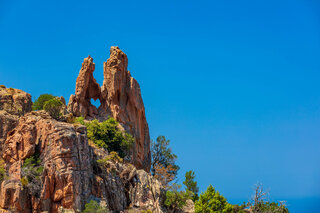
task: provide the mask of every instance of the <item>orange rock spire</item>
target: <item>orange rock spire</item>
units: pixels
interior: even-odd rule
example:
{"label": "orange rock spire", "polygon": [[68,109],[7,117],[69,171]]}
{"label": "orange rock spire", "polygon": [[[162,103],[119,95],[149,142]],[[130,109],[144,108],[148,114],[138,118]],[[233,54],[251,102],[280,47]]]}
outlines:
{"label": "orange rock spire", "polygon": [[[136,140],[132,152],[132,163],[139,169],[150,170],[151,161],[149,128],[146,120],[145,111],[139,84],[131,75],[127,69],[128,61],[126,54],[121,51],[118,47],[110,47],[110,58],[104,64],[104,79],[102,87],[100,89],[99,85],[93,77],[93,73],[95,66],[91,57],[85,58],[76,83],[76,91],[75,95],[71,95],[68,106],[68,110],[76,116],[82,116],[88,119],[96,118],[100,120],[105,120],[109,116],[113,117],[122,125],[124,129],[132,134]],[[100,100],[101,105],[98,109],[89,102],[91,98]]]}

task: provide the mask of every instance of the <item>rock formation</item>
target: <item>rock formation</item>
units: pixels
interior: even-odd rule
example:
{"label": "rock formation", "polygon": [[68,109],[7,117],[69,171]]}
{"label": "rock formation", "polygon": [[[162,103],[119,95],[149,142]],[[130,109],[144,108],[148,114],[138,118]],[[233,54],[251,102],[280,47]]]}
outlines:
{"label": "rock formation", "polygon": [[[143,209],[152,209],[156,212],[162,212],[161,206],[163,191],[160,183],[149,174],[143,170],[137,170],[133,165],[114,162],[109,162],[111,169],[102,171],[97,165],[96,161],[108,155],[107,151],[101,148],[97,148],[94,144],[89,145],[86,133],[86,126],[57,121],[51,118],[49,114],[43,111],[28,113],[20,118],[18,125],[8,133],[8,136],[5,142],[2,156],[6,164],[6,168],[8,173],[8,178],[2,182],[0,190],[0,212],[10,212],[11,208],[18,212],[59,212],[59,209],[65,209],[74,212],[80,212],[84,207],[85,203],[92,199],[104,202],[109,209],[116,212],[123,211],[127,209],[138,209],[139,211]],[[37,154],[39,154],[43,167],[43,171],[39,181],[39,195],[32,194],[22,182],[22,171],[24,163],[26,159]]]}
{"label": "rock formation", "polygon": [[[126,54],[121,51],[118,47],[111,47],[110,52],[110,58],[104,64],[104,79],[102,87],[100,89],[99,85],[93,77],[93,73],[95,66],[91,57],[85,58],[76,83],[76,90],[75,95],[71,95],[68,106],[68,110],[76,116],[82,116],[88,119],[96,118],[100,120],[105,120],[109,116],[113,117],[122,125],[124,129],[132,134],[136,140],[132,150],[132,163],[139,169],[150,170],[151,161],[149,128],[146,120],[145,111],[139,84],[131,75],[127,69],[128,61]],[[95,100],[99,99],[101,104],[98,109],[90,103],[91,98]]]}
{"label": "rock formation", "polygon": [[95,63],[94,65],[93,60],[90,56],[84,59],[79,75],[76,82],[76,90],[75,95],[71,95],[69,102],[69,111],[73,113],[76,116],[90,117],[94,117],[98,115],[97,108],[91,104],[90,99],[97,100],[100,96],[100,86],[96,81],[93,76],[93,72],[95,68]]}
{"label": "rock formation", "polygon": [[32,103],[31,99],[31,95],[21,90],[11,88],[7,88],[3,86],[0,86],[0,153],[1,155],[2,146],[6,138],[8,132],[12,130],[17,124],[20,116],[26,113],[31,111]]}
{"label": "rock formation", "polygon": [[[7,164],[8,175],[10,179],[3,182],[1,189],[1,197],[18,197],[12,200],[3,199],[6,201],[0,204],[0,208],[7,209],[13,206],[16,210],[21,211],[28,206],[37,211],[46,211],[57,212],[58,207],[62,207],[68,209],[81,209],[83,202],[90,194],[89,180],[92,173],[90,161],[89,150],[86,134],[86,128],[83,126],[76,128],[71,124],[63,122],[59,122],[51,118],[47,113],[42,111],[38,112],[31,112],[20,118],[18,126],[9,133],[3,149],[3,158]],[[34,155],[38,151],[44,168],[42,176],[41,192],[39,197],[31,195],[31,199],[25,199],[23,186],[16,181],[21,181],[21,168],[26,158]],[[14,200],[19,200],[21,204],[14,202]],[[8,190],[8,185],[11,186]]]}

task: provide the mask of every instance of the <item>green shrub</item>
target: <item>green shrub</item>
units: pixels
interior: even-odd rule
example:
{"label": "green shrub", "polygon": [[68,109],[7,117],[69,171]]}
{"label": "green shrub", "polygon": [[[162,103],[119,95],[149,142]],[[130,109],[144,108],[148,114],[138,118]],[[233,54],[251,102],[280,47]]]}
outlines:
{"label": "green shrub", "polygon": [[43,172],[44,168],[41,164],[41,162],[39,154],[34,154],[36,155],[30,156],[30,157],[25,159],[25,160],[22,167],[21,173],[22,179],[21,177],[21,182],[24,187],[28,188],[32,195],[39,197],[40,195],[41,187],[42,183],[41,176]]}
{"label": "green shrub", "polygon": [[85,205],[85,207],[84,211],[81,212],[84,213],[107,213],[108,211],[109,210],[105,207],[100,206],[98,202],[94,200],[91,200],[90,202]]}
{"label": "green shrub", "polygon": [[0,159],[0,183],[6,178],[6,174],[5,163],[3,159]]}
{"label": "green shrub", "polygon": [[56,97],[50,94],[43,94],[39,96],[34,102],[32,106],[32,110],[36,111],[37,110],[43,110],[44,108],[43,109],[45,102],[46,102],[50,100],[55,98]]}
{"label": "green shrub", "polygon": [[0,85],[0,88],[6,88],[6,86],[4,85]]}
{"label": "green shrub", "polygon": [[26,177],[22,177],[20,180],[22,185],[24,188],[28,186],[28,179]]}
{"label": "green shrub", "polygon": [[104,167],[106,167],[108,161],[111,161],[115,163],[122,163],[123,161],[124,160],[120,157],[119,156],[117,153],[117,152],[112,151],[109,155],[102,159],[97,160],[97,163]]}
{"label": "green shrub", "polygon": [[118,128],[118,122],[113,118],[109,118],[108,120],[101,122],[97,121],[99,120],[95,120],[88,122],[83,123],[86,125],[87,129],[87,135],[89,140],[91,140],[99,147],[107,149],[110,153],[113,151],[117,152],[121,158],[123,158],[128,155],[131,147],[134,142],[134,138],[129,134],[122,131]]}
{"label": "green shrub", "polygon": [[173,184],[170,190],[166,192],[166,196],[165,205],[168,209],[173,210],[177,210],[182,209],[182,207],[187,203],[185,202],[193,196],[193,193],[189,191],[179,191],[179,188],[182,186],[175,184]]}
{"label": "green shrub", "polygon": [[247,211],[245,209],[251,204],[249,203],[244,202],[243,204],[239,205],[237,204],[233,205],[233,212],[236,213],[247,213]]}
{"label": "green shrub", "polygon": [[112,163],[122,163],[123,161],[124,160],[120,157],[118,155],[116,152],[111,152],[110,155],[109,155],[102,159],[97,160],[98,165],[102,168],[109,172],[111,172],[111,174],[115,176],[116,175],[118,174],[117,170]]}
{"label": "green shrub", "polygon": [[78,123],[84,125],[85,125],[84,118],[85,117],[80,116],[82,117],[76,117],[74,121],[74,123]]}
{"label": "green shrub", "polygon": [[63,104],[59,99],[55,98],[54,98],[50,100],[49,100],[44,103],[43,109],[48,112],[51,116],[51,117],[55,119],[59,119],[61,116],[61,110],[63,106]]}
{"label": "green shrub", "polygon": [[209,185],[209,186],[206,191],[206,192],[201,194],[198,201],[195,202],[195,212],[198,213],[210,213],[219,212],[226,213],[233,212],[233,207],[231,204],[227,203],[226,199],[217,191],[211,186],[213,185]]}
{"label": "green shrub", "polygon": [[254,209],[257,210],[257,209],[260,211],[254,211],[257,212],[270,212],[285,213],[289,213],[289,211],[283,203],[271,202],[262,202],[264,203],[260,203],[258,207],[257,205]]}

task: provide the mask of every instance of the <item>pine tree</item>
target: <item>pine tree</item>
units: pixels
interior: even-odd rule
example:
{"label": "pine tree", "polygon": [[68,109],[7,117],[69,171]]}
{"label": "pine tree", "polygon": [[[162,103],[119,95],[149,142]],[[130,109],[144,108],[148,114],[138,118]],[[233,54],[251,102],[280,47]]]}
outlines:
{"label": "pine tree", "polygon": [[186,190],[192,192],[193,194],[192,199],[195,203],[196,200],[198,200],[199,196],[198,197],[199,187],[197,186],[197,182],[193,179],[195,179],[195,175],[194,171],[190,170],[191,171],[186,172],[185,177],[185,181],[182,183],[186,186]]}

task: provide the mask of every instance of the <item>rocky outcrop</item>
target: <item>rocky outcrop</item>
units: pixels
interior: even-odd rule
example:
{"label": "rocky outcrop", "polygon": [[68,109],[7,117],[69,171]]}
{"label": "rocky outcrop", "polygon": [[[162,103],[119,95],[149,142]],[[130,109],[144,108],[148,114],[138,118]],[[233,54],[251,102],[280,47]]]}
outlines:
{"label": "rocky outcrop", "polygon": [[[137,170],[137,168],[131,164],[115,162],[111,160],[107,164],[106,168],[95,169],[93,183],[93,188],[92,195],[96,198],[100,199],[107,204],[108,208],[116,212],[123,211],[128,212],[139,212],[150,209],[154,212],[159,213],[163,212],[162,205],[164,202],[164,191],[159,181],[144,170]],[[105,150],[96,147],[92,144],[94,162],[105,157],[107,154]],[[99,166],[92,166],[96,168]]]}
{"label": "rocky outcrop", "polygon": [[[51,118],[49,114],[43,111],[37,111],[28,113],[21,117],[17,126],[9,132],[4,147],[2,156],[5,161],[8,179],[2,182],[0,190],[0,212],[10,212],[12,208],[15,212],[40,212],[45,211],[54,213],[62,209],[74,212],[79,212],[83,210],[85,203],[93,199],[105,204],[113,212],[127,211],[130,209],[140,211],[150,209],[154,212],[163,212],[161,205],[163,202],[163,190],[160,183],[144,170],[139,170],[131,164],[110,161],[107,168],[103,168],[97,164],[97,160],[104,158],[108,155],[107,151],[101,148],[97,148],[93,143],[89,145],[86,133],[86,126],[57,121]],[[43,167],[43,171],[39,179],[39,195],[33,194],[27,186],[23,184],[23,166],[26,160],[32,156],[39,155],[40,163]]]}
{"label": "rocky outcrop", "polygon": [[7,133],[13,129],[17,124],[20,116],[24,115],[26,113],[31,111],[32,103],[31,99],[31,95],[21,90],[10,88],[5,88],[4,86],[0,86],[0,142],[0,155],[2,152],[2,146],[7,137]]}
{"label": "rocky outcrop", "polygon": [[32,110],[32,106],[31,95],[21,90],[17,89],[10,88],[0,87],[0,110],[3,110],[10,114],[20,116]]}
{"label": "rocky outcrop", "polygon": [[136,173],[135,179],[133,179],[134,183],[132,188],[130,188],[129,192],[129,196],[132,203],[131,204],[132,207],[140,209],[149,209],[154,211],[152,212],[161,212],[163,211],[161,206],[163,205],[165,197],[163,188],[159,181],[152,176],[151,176],[146,172],[143,170],[138,170]]}
{"label": "rocky outcrop", "polygon": [[[20,118],[18,126],[10,132],[4,146],[3,157],[7,166],[8,175],[10,178],[8,183],[6,181],[2,183],[1,190],[3,197],[6,202],[2,205],[0,201],[0,207],[8,210],[8,206],[15,207],[15,200],[26,201],[18,206],[30,206],[36,212],[44,211],[57,212],[59,207],[67,209],[82,210],[84,204],[83,200],[87,199],[91,192],[89,184],[92,171],[86,134],[86,128],[83,126],[77,128],[70,124],[56,121],[43,111],[31,112]],[[40,155],[41,161],[44,169],[41,178],[41,192],[39,197],[33,195],[29,193],[29,199],[24,199],[25,195],[23,192],[20,181],[22,177],[21,172],[21,168],[24,162],[27,158],[36,154],[37,151]],[[14,194],[15,199],[11,199],[11,194]],[[9,182],[11,184],[8,191]],[[20,211],[18,207],[16,211]]]}
{"label": "rocky outcrop", "polygon": [[19,117],[16,115],[14,115],[10,114],[3,110],[0,110],[0,147],[0,156],[2,152],[2,147],[7,136],[7,133],[14,129],[18,122]]}
{"label": "rocky outcrop", "polygon": [[100,96],[100,86],[96,81],[93,76],[93,72],[95,68],[95,63],[94,65],[93,60],[90,56],[84,59],[79,75],[76,82],[76,90],[75,95],[71,95],[69,101],[69,105],[68,107],[70,112],[71,112],[76,116],[91,117],[95,117],[98,115],[98,111],[96,107],[91,104],[90,99],[97,100]]}
{"label": "rocky outcrop", "polygon": [[22,186],[20,180],[6,180],[1,183],[0,201],[0,212],[4,212],[13,210],[21,212],[28,212],[27,209],[31,209],[28,201],[29,197],[27,192]]}
{"label": "rocky outcrop", "polygon": [[[151,163],[149,130],[145,114],[145,111],[139,84],[131,75],[127,69],[128,61],[126,54],[121,51],[118,47],[111,47],[110,52],[110,58],[104,64],[104,80],[101,89],[93,78],[94,64],[92,59],[90,56],[84,60],[76,84],[76,91],[75,95],[71,95],[68,106],[68,110],[76,116],[82,116],[88,119],[96,118],[100,120],[104,120],[111,116],[115,118],[123,127],[127,131],[131,133],[135,138],[135,143],[132,150],[132,163],[139,169],[150,170]],[[98,109],[90,103],[91,98],[95,100],[99,99],[101,104]]]}
{"label": "rocky outcrop", "polygon": [[189,198],[186,202],[186,203],[185,207],[184,205],[181,212],[184,213],[194,213],[195,211],[195,207],[194,202],[190,199]]}

